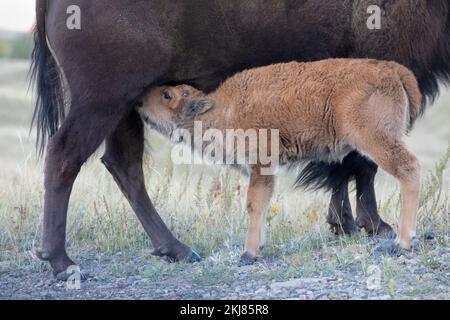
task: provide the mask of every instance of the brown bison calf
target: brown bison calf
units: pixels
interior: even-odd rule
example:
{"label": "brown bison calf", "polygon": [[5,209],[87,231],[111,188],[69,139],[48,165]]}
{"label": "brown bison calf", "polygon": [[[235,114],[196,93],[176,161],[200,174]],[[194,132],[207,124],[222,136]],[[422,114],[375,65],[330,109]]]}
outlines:
{"label": "brown bison calf", "polygon": [[[172,87],[159,87],[151,89],[145,94],[142,105],[139,109],[143,120],[164,134],[171,136],[178,127],[194,132],[195,121],[200,121],[203,128],[224,131],[230,128],[247,130],[278,129],[279,158],[280,164],[289,164],[304,160],[326,160],[330,162],[341,161],[349,152],[356,150],[370,158],[399,181],[401,186],[402,204],[398,236],[396,240],[382,247],[389,253],[397,253],[402,249],[410,249],[412,240],[415,235],[420,184],[420,166],[416,157],[409,152],[402,139],[418,115],[421,103],[421,96],[416,79],[408,69],[394,62],[363,60],[330,59],[311,63],[300,63],[294,62],[247,70],[228,79],[214,92],[207,95],[187,85]],[[264,175],[260,169],[265,166],[259,160],[247,166],[251,173],[248,193],[249,229],[244,252],[240,263],[251,263],[257,258],[264,239],[263,233],[264,215],[270,200],[274,183],[273,175]]]}

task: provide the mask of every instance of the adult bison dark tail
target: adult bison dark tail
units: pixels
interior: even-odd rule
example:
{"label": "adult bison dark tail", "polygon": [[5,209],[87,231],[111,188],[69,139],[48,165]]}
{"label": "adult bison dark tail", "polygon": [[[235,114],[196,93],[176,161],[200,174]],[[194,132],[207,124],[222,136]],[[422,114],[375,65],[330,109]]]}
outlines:
{"label": "adult bison dark tail", "polygon": [[310,162],[300,173],[294,185],[297,189],[301,187],[310,190],[315,190],[324,189],[329,191],[337,188],[345,184],[349,181],[355,178],[358,173],[366,171],[373,166],[376,168],[376,165],[370,160],[364,157],[357,152],[354,151],[345,157],[342,163]]}
{"label": "adult bison dark tail", "polygon": [[36,24],[34,32],[34,47],[31,57],[32,61],[29,73],[30,87],[34,88],[36,92],[36,97],[35,108],[32,120],[31,126],[36,125],[37,131],[37,136],[36,145],[39,155],[42,155],[45,146],[48,138],[52,136],[58,129],[60,123],[64,118],[64,96],[62,88],[62,83],[56,60],[55,60],[47,43],[45,21],[47,2],[46,0],[36,0]]}

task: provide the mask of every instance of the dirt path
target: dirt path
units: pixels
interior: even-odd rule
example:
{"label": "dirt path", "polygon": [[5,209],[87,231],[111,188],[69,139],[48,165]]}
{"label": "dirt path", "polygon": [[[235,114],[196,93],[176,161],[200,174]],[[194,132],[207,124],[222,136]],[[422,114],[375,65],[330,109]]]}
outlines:
{"label": "dirt path", "polygon": [[[356,263],[338,267],[334,270],[323,270],[303,276],[301,266],[297,269],[291,264],[270,258],[265,259],[253,266],[237,267],[234,262],[237,257],[238,251],[222,253],[220,257],[210,257],[195,265],[171,264],[152,257],[147,253],[119,253],[108,255],[91,254],[76,258],[92,275],[88,281],[82,282],[79,290],[68,288],[66,283],[55,281],[46,267],[36,262],[26,263],[19,267],[4,262],[0,262],[0,299],[412,299],[450,299],[450,246],[441,246],[430,251],[432,259],[426,259],[413,255],[396,258],[384,258],[364,261],[361,265],[356,257]],[[325,258],[323,250],[313,258],[319,260]]]}

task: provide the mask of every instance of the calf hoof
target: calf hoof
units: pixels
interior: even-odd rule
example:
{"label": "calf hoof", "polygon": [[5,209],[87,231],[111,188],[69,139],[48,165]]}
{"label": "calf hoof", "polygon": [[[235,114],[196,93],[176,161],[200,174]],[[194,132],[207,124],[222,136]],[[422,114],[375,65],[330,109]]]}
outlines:
{"label": "calf hoof", "polygon": [[396,233],[392,228],[389,232],[385,233],[385,236],[388,238],[386,239],[395,240],[397,238],[397,234]]}
{"label": "calf hoof", "polygon": [[253,265],[257,260],[257,258],[250,254],[251,253],[245,252],[241,257],[239,262],[238,265],[239,267]]}
{"label": "calf hoof", "polygon": [[397,257],[409,252],[413,251],[418,248],[420,242],[415,238],[414,237],[411,241],[411,247],[408,251],[408,249],[401,248],[399,244],[397,244],[395,240],[397,238],[392,238],[389,240],[387,240],[382,243],[376,248],[375,249],[375,254],[378,255],[384,255],[397,256]]}
{"label": "calf hoof", "polygon": [[391,239],[383,242],[375,248],[374,252],[376,256],[388,255],[391,256],[398,257],[402,255],[403,255],[405,250],[400,247],[393,239]]}
{"label": "calf hoof", "polygon": [[89,276],[89,274],[80,270],[79,266],[75,265],[71,265],[73,266],[70,266],[65,270],[56,274],[55,277],[58,281],[65,281],[63,282],[72,281],[77,281],[77,280],[82,282],[88,280]]}

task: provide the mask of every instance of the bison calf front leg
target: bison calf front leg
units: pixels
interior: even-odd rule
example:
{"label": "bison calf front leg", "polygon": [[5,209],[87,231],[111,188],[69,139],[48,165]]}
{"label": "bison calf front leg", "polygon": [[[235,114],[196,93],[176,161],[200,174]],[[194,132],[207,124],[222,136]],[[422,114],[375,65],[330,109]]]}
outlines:
{"label": "bison calf front leg", "polygon": [[261,175],[260,167],[252,168],[247,196],[247,205],[249,217],[249,227],[245,247],[245,252],[241,257],[239,265],[246,265],[253,264],[259,255],[260,250],[264,244],[265,238],[264,230],[265,228],[265,215],[273,192],[274,182],[274,177],[269,175]]}

